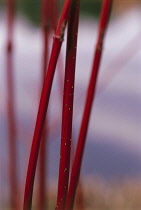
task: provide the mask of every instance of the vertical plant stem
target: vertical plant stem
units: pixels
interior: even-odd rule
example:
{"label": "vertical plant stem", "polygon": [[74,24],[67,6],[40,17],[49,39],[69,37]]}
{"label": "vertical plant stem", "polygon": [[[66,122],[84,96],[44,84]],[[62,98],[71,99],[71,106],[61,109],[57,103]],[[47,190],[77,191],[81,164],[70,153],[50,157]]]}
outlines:
{"label": "vertical plant stem", "polygon": [[46,209],[47,202],[45,201],[47,200],[46,197],[46,163],[47,155],[46,155],[48,144],[47,137],[48,139],[48,134],[46,129],[44,128],[43,132],[41,146],[40,151],[39,162],[40,160],[39,165],[39,193],[38,195],[39,201],[38,205],[39,209],[44,210]]}
{"label": "vertical plant stem", "polygon": [[65,209],[65,204],[67,195],[69,175],[70,161],[71,141],[72,127],[73,103],[74,93],[75,68],[76,60],[77,38],[78,29],[79,15],[79,0],[75,1],[76,0],[73,0],[70,12],[70,15],[68,25],[67,49],[66,56],[65,80],[64,85],[63,109],[62,112],[62,125],[61,140],[60,161],[59,176],[58,185],[58,189],[57,204],[56,209],[61,210]]}
{"label": "vertical plant stem", "polygon": [[[38,199],[39,197],[38,204],[38,208],[42,210],[45,210],[46,206],[46,159],[47,159],[46,155],[47,145],[48,143],[47,138],[48,134],[46,128],[47,119],[45,125],[43,132],[41,145],[39,159],[39,190]],[[41,17],[42,26],[43,44],[43,57],[42,74],[42,84],[43,84],[45,77],[47,67],[48,57],[48,39],[50,27],[50,0],[42,0],[42,9],[41,13],[42,19]]]}
{"label": "vertical plant stem", "polygon": [[14,18],[15,8],[15,4],[14,0],[7,0],[7,42],[6,46],[7,58],[7,79],[8,99],[8,108],[7,106],[8,117],[9,137],[8,135],[9,141],[9,166],[10,186],[10,206],[12,210],[17,210],[17,196],[16,198],[18,192],[17,169],[16,142],[16,123],[14,105],[15,101],[14,96],[14,87],[13,68],[13,30]]}
{"label": "vertical plant stem", "polygon": [[38,112],[35,127],[30,155],[27,174],[25,188],[23,209],[26,210],[31,210],[32,200],[33,188],[38,157],[40,145],[42,134],[43,129],[49,101],[51,89],[55,71],[56,65],[60,51],[62,43],[64,36],[64,31],[66,27],[67,21],[68,23],[69,12],[72,1],[73,0],[65,0],[64,4],[60,18],[56,31],[54,38],[53,43],[49,64],[47,69],[47,73],[45,79],[41,95],[41,97]]}
{"label": "vertical plant stem", "polygon": [[98,36],[95,53],[91,76],[88,89],[86,100],[83,116],[80,130],[79,134],[78,143],[77,145],[75,157],[72,169],[70,181],[69,190],[67,198],[66,210],[70,210],[73,209],[74,201],[77,187],[79,179],[81,166],[82,160],[85,144],[88,127],[90,116],[93,101],[95,94],[96,83],[98,74],[99,66],[100,64],[102,51],[103,41],[107,26],[111,10],[112,0],[103,0],[103,1],[100,20]]}

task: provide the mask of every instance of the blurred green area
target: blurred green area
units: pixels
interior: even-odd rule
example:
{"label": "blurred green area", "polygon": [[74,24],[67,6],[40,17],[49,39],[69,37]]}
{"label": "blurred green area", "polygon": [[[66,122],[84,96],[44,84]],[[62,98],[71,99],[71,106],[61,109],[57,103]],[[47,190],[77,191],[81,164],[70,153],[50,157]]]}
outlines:
{"label": "blurred green area", "polygon": [[[41,15],[40,16],[41,6],[41,0],[16,0],[17,10],[21,12],[31,21],[35,24],[39,24]],[[89,16],[93,16],[97,17],[99,13],[101,5],[101,0],[81,0],[81,14]],[[58,1],[58,2],[60,9],[63,3],[63,0],[55,0]],[[5,4],[5,0],[0,0],[0,1],[2,8]]]}
{"label": "blurred green area", "polygon": [[101,4],[102,0],[81,0],[81,13],[86,15],[98,17],[100,12],[101,6]]}
{"label": "blurred green area", "polygon": [[30,20],[34,23],[37,24],[39,23],[41,15],[40,16],[41,6],[41,1],[39,0],[19,0],[18,9]]}

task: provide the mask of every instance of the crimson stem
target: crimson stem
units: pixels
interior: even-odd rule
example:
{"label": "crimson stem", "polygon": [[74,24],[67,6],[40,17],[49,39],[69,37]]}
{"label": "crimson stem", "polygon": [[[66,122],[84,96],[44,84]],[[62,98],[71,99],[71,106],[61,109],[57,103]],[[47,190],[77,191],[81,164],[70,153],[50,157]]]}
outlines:
{"label": "crimson stem", "polygon": [[53,43],[51,54],[44,83],[41,95],[39,106],[36,122],[34,132],[31,149],[28,167],[26,180],[24,198],[23,210],[31,210],[32,202],[33,189],[35,176],[40,145],[42,134],[43,129],[49,101],[51,90],[53,80],[56,66],[58,58],[62,44],[64,36],[64,32],[68,21],[69,13],[72,0],[65,0],[61,14],[54,38]]}
{"label": "crimson stem", "polygon": [[[47,120],[46,118],[45,128],[44,126],[43,132],[41,145],[39,159],[39,190],[38,199],[39,197],[38,204],[38,208],[44,210],[46,207],[46,162],[47,158],[46,154],[48,146],[48,135],[47,124]],[[42,63],[43,61],[42,70],[42,85],[43,85],[45,77],[47,67],[48,59],[48,42],[50,26],[50,0],[42,0],[41,17],[42,30],[43,46],[43,50]]]}
{"label": "crimson stem", "polygon": [[105,33],[107,28],[108,22],[110,16],[112,3],[112,0],[103,0],[99,25],[99,28],[97,41],[93,64],[92,71],[88,88],[85,106],[79,134],[77,146],[74,160],[70,179],[69,189],[68,193],[66,206],[65,210],[72,210],[73,208],[75,196],[80,174],[82,160],[86,139],[86,138],[88,127],[92,105],[95,96],[95,92],[97,79],[101,59],[103,43]]}
{"label": "crimson stem", "polygon": [[72,130],[72,126],[73,104],[74,92],[75,70],[76,59],[77,41],[78,28],[79,16],[79,8],[80,4],[79,0],[75,1],[76,0],[73,0],[71,7],[69,20],[68,23],[67,48],[66,55],[65,80],[64,83],[63,103],[62,118],[62,126],[61,139],[60,160],[59,176],[58,185],[58,192],[56,209],[58,210],[62,210],[65,208],[65,204],[67,195],[68,187],[69,174],[70,162],[71,140]]}

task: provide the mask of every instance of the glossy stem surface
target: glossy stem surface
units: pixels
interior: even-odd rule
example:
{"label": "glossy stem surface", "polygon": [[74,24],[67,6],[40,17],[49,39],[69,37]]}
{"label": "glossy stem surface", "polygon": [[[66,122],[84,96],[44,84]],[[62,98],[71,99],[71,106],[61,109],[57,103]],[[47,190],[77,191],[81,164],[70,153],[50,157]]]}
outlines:
{"label": "glossy stem surface", "polygon": [[[47,120],[46,118],[45,126],[43,130],[42,140],[40,149],[39,160],[39,182],[38,207],[39,209],[44,210],[48,207],[45,206],[47,205],[46,190],[46,175],[47,169],[46,165],[47,161],[47,156],[48,138],[47,139],[48,135],[47,124]],[[42,33],[43,45],[42,64],[42,82],[41,80],[43,86],[47,67],[48,59],[48,42],[50,27],[50,0],[42,0],[41,20],[42,26]]]}
{"label": "glossy stem surface", "polygon": [[96,85],[99,68],[100,64],[102,51],[103,41],[108,22],[111,10],[112,1],[110,0],[103,0],[102,8],[101,13],[99,27],[97,42],[95,51],[93,64],[92,71],[88,88],[85,106],[81,124],[76,151],[71,174],[69,187],[69,191],[68,193],[66,206],[65,210],[71,210],[73,209],[75,196],[78,183],[80,174],[82,159],[85,145],[88,126],[90,118],[90,115],[95,94]]}
{"label": "glossy stem surface", "polygon": [[71,7],[69,20],[68,23],[67,47],[66,58],[65,76],[64,87],[63,100],[62,121],[61,143],[60,156],[59,181],[58,179],[58,189],[57,204],[56,209],[58,210],[62,210],[65,208],[65,204],[67,195],[68,187],[69,174],[70,162],[71,140],[72,130],[72,125],[73,105],[74,91],[75,69],[76,60],[77,40],[78,29],[79,15],[79,0],[76,1],[74,0]]}
{"label": "glossy stem surface", "polygon": [[47,70],[47,72],[44,83],[41,95],[39,106],[36,122],[34,132],[31,149],[28,167],[26,181],[25,187],[24,200],[23,209],[26,210],[31,210],[32,202],[33,189],[34,183],[35,175],[37,164],[41,139],[47,111],[53,80],[56,66],[61,47],[63,41],[65,28],[68,21],[69,13],[70,8],[72,0],[66,0],[63,7],[62,11],[56,31],[55,35],[54,36],[53,44],[51,53],[49,63]]}

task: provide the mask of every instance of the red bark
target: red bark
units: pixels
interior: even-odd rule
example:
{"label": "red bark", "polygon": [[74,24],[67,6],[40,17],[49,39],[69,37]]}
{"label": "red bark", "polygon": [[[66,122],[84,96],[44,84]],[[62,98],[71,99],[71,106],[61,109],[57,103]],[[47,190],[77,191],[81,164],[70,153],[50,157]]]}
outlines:
{"label": "red bark", "polygon": [[70,181],[68,196],[67,197],[66,210],[72,210],[73,208],[75,196],[80,174],[82,160],[86,139],[86,138],[88,127],[92,105],[95,96],[95,92],[97,79],[100,63],[101,59],[102,49],[104,37],[106,30],[111,10],[112,0],[103,0],[103,1],[100,20],[98,36],[94,58],[93,64],[92,71],[88,88],[85,106],[82,121],[80,130],[79,135],[76,151],[72,169]]}
{"label": "red bark", "polygon": [[49,63],[47,70],[47,72],[44,83],[41,95],[39,107],[37,116],[35,128],[33,137],[32,144],[29,161],[27,174],[25,188],[23,209],[26,210],[31,210],[32,202],[32,198],[34,182],[37,163],[37,159],[38,159],[40,145],[42,134],[43,129],[49,101],[51,90],[53,80],[56,66],[62,43],[64,36],[64,31],[66,27],[67,21],[68,23],[69,12],[72,0],[66,0],[63,7],[59,22],[56,31],[53,42],[52,50]]}
{"label": "red bark", "polygon": [[[38,204],[38,208],[42,210],[45,210],[47,202],[46,201],[46,163],[47,158],[46,151],[48,143],[48,132],[46,128],[47,120],[46,121],[45,126],[43,131],[42,140],[39,157],[39,190],[38,199],[39,197]],[[50,5],[51,1],[49,0],[42,0],[41,20],[42,27],[43,43],[43,48],[42,63],[43,61],[42,70],[42,85],[43,85],[45,77],[47,67],[48,59],[48,42],[50,27],[50,12],[51,14],[50,7],[51,7]]]}
{"label": "red bark", "polygon": [[67,195],[68,187],[69,172],[70,164],[71,139],[72,131],[72,125],[73,105],[74,91],[75,69],[76,60],[77,40],[78,29],[79,15],[79,0],[75,1],[73,1],[71,8],[69,21],[68,24],[68,35],[67,42],[66,63],[65,71],[64,92],[63,102],[62,119],[62,124],[61,141],[60,162],[59,174],[58,187],[58,191],[57,204],[56,209],[62,210],[65,208],[65,204]]}

